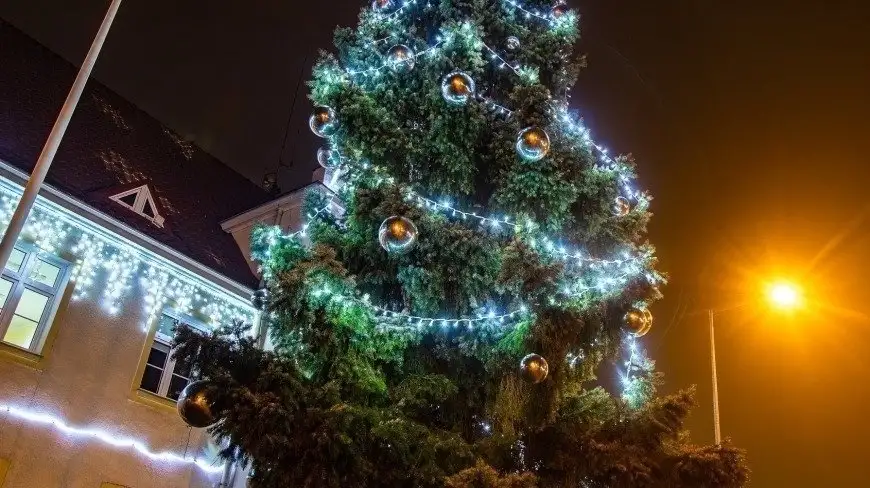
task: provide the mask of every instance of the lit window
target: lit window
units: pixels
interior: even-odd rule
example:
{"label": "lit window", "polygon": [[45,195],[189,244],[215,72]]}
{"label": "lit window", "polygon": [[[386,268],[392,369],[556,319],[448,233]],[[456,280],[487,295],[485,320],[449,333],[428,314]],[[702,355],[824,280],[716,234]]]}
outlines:
{"label": "lit window", "polygon": [[206,330],[205,326],[189,317],[170,310],[167,310],[160,316],[154,340],[145,363],[145,367],[140,385],[141,389],[176,401],[182,391],[190,381],[191,369],[189,365],[172,357],[173,351],[171,345],[176,325],[182,323],[201,330]]}
{"label": "lit window", "polygon": [[69,263],[40,251],[32,246],[21,243],[16,245],[0,280],[0,339],[6,343],[39,354],[46,337],[60,297],[69,277]]}

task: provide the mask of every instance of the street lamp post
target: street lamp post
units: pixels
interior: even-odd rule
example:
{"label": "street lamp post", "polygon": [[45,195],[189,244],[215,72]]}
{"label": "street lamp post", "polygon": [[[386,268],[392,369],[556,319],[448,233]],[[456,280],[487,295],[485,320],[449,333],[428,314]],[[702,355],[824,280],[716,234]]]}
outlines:
{"label": "street lamp post", "polygon": [[708,313],[710,336],[710,347],[712,384],[714,428],[715,445],[719,445],[721,441],[720,416],[719,411],[718,386],[715,347],[714,324],[714,310],[709,308]]}
{"label": "street lamp post", "polygon": [[69,122],[76,107],[117,12],[122,0],[113,0],[93,41],[43,148],[29,178],[21,198],[16,207],[0,243],[0,269],[4,269],[32,208],[68,126]]}
{"label": "street lamp post", "polygon": [[[769,285],[766,291],[766,298],[769,303],[780,310],[792,310],[800,307],[802,300],[801,288],[794,284],[783,280]],[[711,375],[712,385],[714,432],[715,445],[721,444],[721,434],[718,389],[717,367],[715,343],[714,318],[717,310],[711,308],[707,310],[708,314],[710,341]],[[746,304],[726,309],[720,309],[717,311],[732,310],[744,307]]]}

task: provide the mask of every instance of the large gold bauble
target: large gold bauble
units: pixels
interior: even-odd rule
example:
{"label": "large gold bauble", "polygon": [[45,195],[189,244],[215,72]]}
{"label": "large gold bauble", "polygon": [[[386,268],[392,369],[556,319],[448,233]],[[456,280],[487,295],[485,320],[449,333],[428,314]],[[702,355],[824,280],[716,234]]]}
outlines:
{"label": "large gold bauble", "polygon": [[651,328],[653,320],[651,312],[647,309],[642,309],[635,307],[626,312],[623,319],[625,330],[637,337],[641,337],[647,334]]}
{"label": "large gold bauble", "polygon": [[309,120],[309,127],[315,135],[325,138],[334,134],[338,127],[338,120],[332,108],[325,106],[319,106],[315,107]]}
{"label": "large gold bauble", "polygon": [[533,353],[526,356],[521,360],[520,367],[520,372],[523,379],[528,382],[533,384],[537,384],[543,381],[547,378],[549,370],[548,364],[544,357],[538,354]]}
{"label": "large gold bauble", "polygon": [[411,249],[417,240],[418,232],[417,228],[411,220],[401,216],[393,216],[384,220],[379,229],[379,243],[388,253],[395,254],[400,254],[406,252]]}
{"label": "large gold bauble", "polygon": [[443,96],[448,103],[459,105],[467,103],[470,98],[474,95],[476,89],[473,79],[467,74],[463,72],[453,72],[444,77],[441,87]]}
{"label": "large gold bauble", "polygon": [[547,155],[550,149],[550,139],[546,131],[536,126],[532,126],[522,130],[518,136],[516,147],[517,152],[524,160],[532,162],[539,161]]}
{"label": "large gold bauble", "polygon": [[216,421],[213,411],[213,401],[208,395],[208,390],[212,385],[206,381],[193,381],[182,391],[177,401],[177,411],[186,424],[195,428],[205,428],[213,425]]}

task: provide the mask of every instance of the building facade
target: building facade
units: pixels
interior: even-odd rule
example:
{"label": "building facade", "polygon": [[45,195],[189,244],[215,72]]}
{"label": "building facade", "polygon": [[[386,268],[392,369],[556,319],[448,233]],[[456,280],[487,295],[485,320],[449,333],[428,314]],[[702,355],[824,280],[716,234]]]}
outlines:
{"label": "building facade", "polygon": [[[257,334],[258,312],[250,304],[250,296],[258,284],[255,267],[247,258],[249,230],[259,222],[290,228],[299,226],[300,191],[276,199],[106,88],[91,79],[33,211],[0,281],[0,488],[92,488],[106,487],[161,488],[245,486],[244,474],[222,462],[206,430],[188,428],[175,412],[175,398],[189,381],[187,369],[171,357],[171,335],[178,321],[206,330],[237,319],[252,325]],[[75,68],[9,25],[0,21],[0,228],[5,229],[32,167],[75,74]]]}

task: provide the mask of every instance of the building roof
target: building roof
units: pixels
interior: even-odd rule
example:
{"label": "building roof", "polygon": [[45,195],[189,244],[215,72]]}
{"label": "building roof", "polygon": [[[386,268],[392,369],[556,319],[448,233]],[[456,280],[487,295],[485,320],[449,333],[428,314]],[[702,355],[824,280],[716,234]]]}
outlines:
{"label": "building roof", "polygon": [[[47,183],[222,274],[243,284],[255,287],[257,282],[233,237],[222,230],[220,222],[271,200],[269,194],[215,158],[179,136],[152,117],[92,78],[86,88],[46,179]],[[77,68],[12,26],[0,20],[0,158],[24,171],[31,171],[77,72]],[[110,198],[146,185],[154,205],[136,206],[150,216],[156,212],[160,218],[147,218],[133,209],[134,198]]]}

